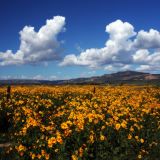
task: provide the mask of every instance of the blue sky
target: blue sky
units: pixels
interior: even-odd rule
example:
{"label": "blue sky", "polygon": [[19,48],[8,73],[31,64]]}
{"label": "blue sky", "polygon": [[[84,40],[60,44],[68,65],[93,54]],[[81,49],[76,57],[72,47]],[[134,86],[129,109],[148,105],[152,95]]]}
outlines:
{"label": "blue sky", "polygon": [[[160,10],[159,12],[160,2],[157,0],[77,0],[23,0],[0,0],[0,79],[15,78],[53,79],[64,79],[99,75],[126,70],[134,70],[155,73],[159,73],[160,67],[160,32]],[[46,20],[50,20],[47,26]]]}

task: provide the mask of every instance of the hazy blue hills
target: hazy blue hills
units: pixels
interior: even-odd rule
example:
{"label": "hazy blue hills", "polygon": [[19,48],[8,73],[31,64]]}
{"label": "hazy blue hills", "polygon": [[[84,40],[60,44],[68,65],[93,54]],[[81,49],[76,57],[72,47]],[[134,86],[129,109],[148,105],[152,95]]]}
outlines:
{"label": "hazy blue hills", "polygon": [[86,78],[80,78],[65,80],[56,80],[52,81],[46,80],[40,80],[22,79],[16,79],[0,80],[0,84],[2,85],[13,84],[43,84],[54,85],[73,84],[160,84],[160,74],[153,74],[140,72],[132,71],[123,71],[125,72],[120,72],[109,74],[105,74],[101,76],[97,76]]}

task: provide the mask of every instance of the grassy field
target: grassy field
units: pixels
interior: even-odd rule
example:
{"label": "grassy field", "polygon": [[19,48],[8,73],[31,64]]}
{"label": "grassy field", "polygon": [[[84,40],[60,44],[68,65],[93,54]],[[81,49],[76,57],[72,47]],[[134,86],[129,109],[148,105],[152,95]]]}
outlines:
{"label": "grassy field", "polygon": [[160,156],[160,88],[149,86],[64,86],[12,86],[11,91],[11,98],[7,100],[6,97],[6,87],[0,87],[0,143],[2,144],[9,143],[9,147],[0,147],[0,158],[3,160],[7,159],[22,160],[38,159],[57,160],[135,160],[139,159],[148,160],[158,160]]}

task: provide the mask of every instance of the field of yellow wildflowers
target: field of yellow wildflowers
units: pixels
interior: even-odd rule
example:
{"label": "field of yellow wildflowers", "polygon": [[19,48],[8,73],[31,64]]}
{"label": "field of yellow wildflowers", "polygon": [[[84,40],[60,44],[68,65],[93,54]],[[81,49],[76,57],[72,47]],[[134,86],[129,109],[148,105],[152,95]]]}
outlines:
{"label": "field of yellow wildflowers", "polygon": [[160,156],[160,88],[149,86],[95,86],[69,86],[12,86],[10,99],[6,101],[6,87],[0,87],[0,114],[1,126],[6,125],[4,121],[4,116],[8,118],[8,128],[0,133],[0,142],[6,138],[6,141],[11,143],[9,147],[1,148],[0,153],[1,159],[28,160],[32,159],[61,160],[135,160],[139,159],[148,160],[158,160]]}

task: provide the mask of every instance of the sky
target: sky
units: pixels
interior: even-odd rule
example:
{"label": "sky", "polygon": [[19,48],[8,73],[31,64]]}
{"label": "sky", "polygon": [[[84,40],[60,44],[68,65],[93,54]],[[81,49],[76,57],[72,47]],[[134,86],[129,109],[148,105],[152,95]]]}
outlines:
{"label": "sky", "polygon": [[0,0],[0,79],[44,79],[48,80],[67,79],[81,77],[88,77],[112,73],[120,71],[132,70],[153,73],[160,73],[160,10],[160,0],[66,0]]}

